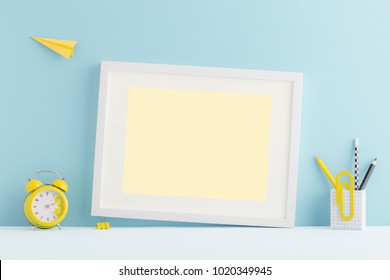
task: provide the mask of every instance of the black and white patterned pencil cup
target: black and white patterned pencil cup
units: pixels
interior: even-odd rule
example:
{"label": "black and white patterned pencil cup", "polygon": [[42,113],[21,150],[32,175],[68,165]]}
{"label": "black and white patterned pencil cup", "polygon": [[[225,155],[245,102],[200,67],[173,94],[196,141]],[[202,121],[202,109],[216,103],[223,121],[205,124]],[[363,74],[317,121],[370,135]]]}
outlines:
{"label": "black and white patterned pencil cup", "polygon": [[332,188],[330,198],[331,220],[331,229],[342,230],[363,230],[366,226],[366,190],[354,190],[352,191],[344,189],[337,194],[336,190]]}

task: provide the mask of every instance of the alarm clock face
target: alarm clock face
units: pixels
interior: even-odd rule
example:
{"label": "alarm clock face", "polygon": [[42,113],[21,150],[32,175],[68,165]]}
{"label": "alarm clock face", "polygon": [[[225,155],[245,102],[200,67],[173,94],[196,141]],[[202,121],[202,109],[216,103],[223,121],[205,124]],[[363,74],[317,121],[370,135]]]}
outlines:
{"label": "alarm clock face", "polygon": [[36,219],[44,223],[48,223],[55,222],[60,218],[63,211],[63,200],[59,193],[53,190],[44,190],[42,191],[38,191],[32,198],[32,212]]}
{"label": "alarm clock face", "polygon": [[60,223],[65,217],[67,213],[68,207],[68,203],[66,197],[62,191],[54,187],[49,186],[38,189],[31,193],[29,198],[26,200],[25,209],[25,213],[27,210],[27,217],[31,224],[41,228],[49,228],[54,226]]}

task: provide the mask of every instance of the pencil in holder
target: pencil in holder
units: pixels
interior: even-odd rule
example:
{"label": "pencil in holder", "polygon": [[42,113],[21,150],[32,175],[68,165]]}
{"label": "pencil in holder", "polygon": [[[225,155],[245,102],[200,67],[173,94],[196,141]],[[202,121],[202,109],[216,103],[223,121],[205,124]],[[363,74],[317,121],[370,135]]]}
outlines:
{"label": "pencil in holder", "polygon": [[[366,190],[354,190],[354,197],[352,200],[350,199],[351,191],[344,189],[342,190],[343,194],[341,198],[343,199],[343,209],[340,208],[341,203],[336,203],[336,190],[332,188],[331,193],[330,205],[331,211],[331,229],[346,230],[363,230],[366,226]],[[352,213],[352,218],[348,219],[351,215]],[[351,214],[352,208],[350,207],[353,206],[353,210]],[[343,210],[343,212],[340,211]]]}

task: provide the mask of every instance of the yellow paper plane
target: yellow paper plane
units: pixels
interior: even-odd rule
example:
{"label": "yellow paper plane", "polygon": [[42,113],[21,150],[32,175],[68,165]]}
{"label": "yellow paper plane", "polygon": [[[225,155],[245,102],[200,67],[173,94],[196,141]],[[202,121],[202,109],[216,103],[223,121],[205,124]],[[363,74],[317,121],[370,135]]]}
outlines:
{"label": "yellow paper plane", "polygon": [[67,59],[68,59],[72,56],[74,56],[74,48],[77,43],[77,41],[69,40],[53,39],[49,38],[43,38],[32,36],[32,38],[47,47],[56,52]]}

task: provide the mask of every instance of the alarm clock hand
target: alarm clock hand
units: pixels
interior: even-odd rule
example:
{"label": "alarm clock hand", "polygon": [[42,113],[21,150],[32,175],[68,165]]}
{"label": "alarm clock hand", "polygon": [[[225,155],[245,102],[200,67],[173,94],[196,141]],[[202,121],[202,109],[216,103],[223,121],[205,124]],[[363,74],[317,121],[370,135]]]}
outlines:
{"label": "alarm clock hand", "polygon": [[[56,214],[54,210],[52,207],[50,207],[51,205],[49,205],[49,208],[55,216]],[[52,204],[53,205],[53,204]],[[55,205],[55,204],[54,205]]]}
{"label": "alarm clock hand", "polygon": [[48,204],[49,205],[53,205],[51,204],[54,198],[54,196],[53,196]]}
{"label": "alarm clock hand", "polygon": [[55,203],[57,202],[52,203],[54,198],[53,196],[50,201],[47,205],[47,207],[51,208],[49,207],[57,204]]}

